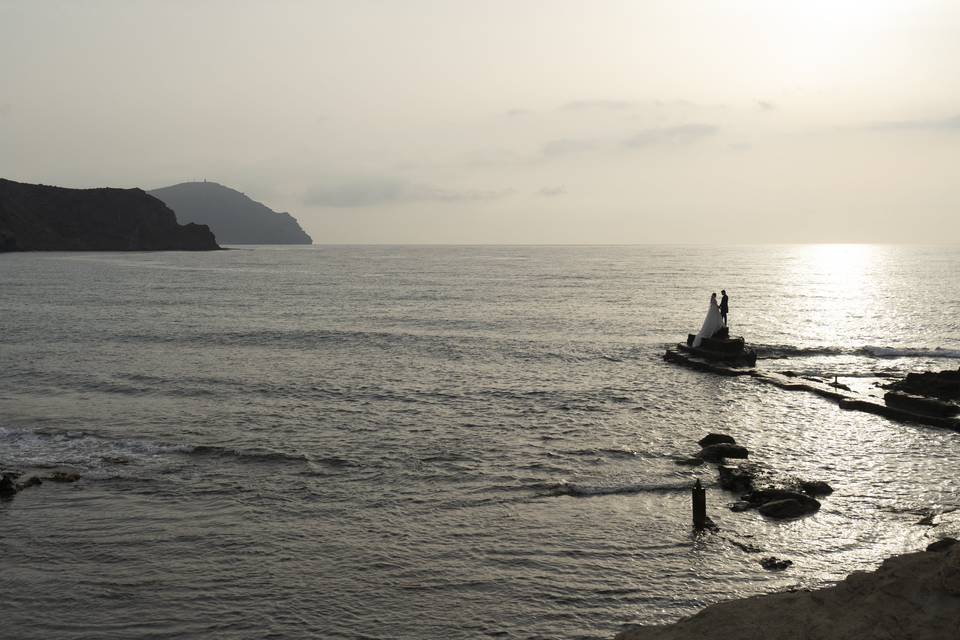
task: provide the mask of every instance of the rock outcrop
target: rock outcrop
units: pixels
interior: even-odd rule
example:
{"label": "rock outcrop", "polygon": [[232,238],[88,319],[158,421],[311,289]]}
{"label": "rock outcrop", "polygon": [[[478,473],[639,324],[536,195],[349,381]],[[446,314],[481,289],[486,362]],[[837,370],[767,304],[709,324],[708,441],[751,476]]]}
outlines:
{"label": "rock outcrop", "polygon": [[960,400],[960,369],[934,372],[910,372],[903,380],[890,384],[888,388],[919,396],[938,398],[942,400]]}
{"label": "rock outcrop", "polygon": [[312,244],[312,239],[303,230],[296,219],[288,213],[275,212],[266,206],[249,198],[245,194],[217,183],[204,181],[183,183],[153,190],[148,193],[160,199],[175,211],[178,221],[208,224],[222,244]]}
{"label": "rock outcrop", "polygon": [[138,189],[97,188],[93,189],[74,189],[22,183],[0,179],[0,251],[103,251],[208,250],[219,249],[215,237],[206,226],[194,224],[179,225],[173,212],[159,200]]}
{"label": "rock outcrop", "polygon": [[837,585],[814,591],[785,592],[720,603],[708,607],[693,616],[670,625],[631,627],[620,633],[616,640],[689,640],[719,637],[746,640],[884,640],[892,638],[908,638],[912,640],[943,640],[957,637],[960,630],[960,544],[936,545],[933,550],[889,558],[874,573],[855,572]]}

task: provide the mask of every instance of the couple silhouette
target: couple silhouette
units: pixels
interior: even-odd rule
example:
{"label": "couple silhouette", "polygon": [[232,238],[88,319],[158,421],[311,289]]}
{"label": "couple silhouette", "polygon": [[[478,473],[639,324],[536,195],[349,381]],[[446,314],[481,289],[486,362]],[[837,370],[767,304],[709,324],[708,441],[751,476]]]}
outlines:
{"label": "couple silhouette", "polygon": [[729,310],[729,298],[725,290],[721,290],[722,298],[718,305],[716,293],[711,294],[708,310],[707,314],[701,329],[696,336],[692,346],[696,347],[700,346],[703,338],[713,337],[715,333],[722,328],[727,327],[727,318]]}

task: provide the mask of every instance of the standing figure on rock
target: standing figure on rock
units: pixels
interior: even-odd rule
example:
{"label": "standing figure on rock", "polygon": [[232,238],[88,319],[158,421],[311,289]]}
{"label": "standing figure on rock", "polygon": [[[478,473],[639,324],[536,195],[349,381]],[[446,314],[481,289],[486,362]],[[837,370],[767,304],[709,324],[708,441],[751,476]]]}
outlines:
{"label": "standing figure on rock", "polygon": [[729,309],[729,299],[727,294],[725,290],[721,290],[722,298],[719,307],[720,312],[722,319],[723,326],[727,326],[727,317]]}
{"label": "standing figure on rock", "polygon": [[717,302],[716,293],[712,293],[711,295],[707,314],[700,331],[696,336],[692,345],[694,347],[699,347],[704,337],[710,338],[723,326],[720,309]]}

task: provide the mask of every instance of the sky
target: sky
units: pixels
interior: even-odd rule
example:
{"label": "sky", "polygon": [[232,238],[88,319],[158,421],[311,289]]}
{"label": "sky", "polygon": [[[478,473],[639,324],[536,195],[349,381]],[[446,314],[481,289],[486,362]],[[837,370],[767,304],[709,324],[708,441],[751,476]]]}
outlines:
{"label": "sky", "polygon": [[0,178],[73,187],[159,187],[200,178],[220,182],[297,218],[317,243],[514,243],[549,244],[875,242],[960,243],[960,2],[946,1],[573,0],[222,0],[0,0]]}

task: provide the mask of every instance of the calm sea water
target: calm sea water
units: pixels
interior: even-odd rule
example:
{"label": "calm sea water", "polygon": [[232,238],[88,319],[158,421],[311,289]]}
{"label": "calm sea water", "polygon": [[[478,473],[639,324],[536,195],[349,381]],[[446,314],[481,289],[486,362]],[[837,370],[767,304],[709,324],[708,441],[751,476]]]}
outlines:
{"label": "calm sea water", "polygon": [[[926,543],[916,512],[929,507],[959,507],[960,435],[842,410],[817,397],[676,368],[660,360],[665,346],[700,328],[710,292],[726,288],[731,297],[731,326],[761,348],[761,366],[858,382],[879,374],[960,366],[960,252],[957,248],[787,246],[779,247],[260,247],[210,253],[0,255],[0,468],[26,470],[65,466],[83,474],[76,484],[45,483],[0,503],[0,587],[4,636],[20,638],[610,638],[626,622],[668,622],[715,601],[791,587],[820,585]],[[812,518],[776,523],[725,508],[735,497],[716,488],[714,467],[678,467],[673,459],[697,451],[696,440],[710,430],[731,433],[750,448],[752,457],[785,471],[830,482],[836,490]],[[702,477],[720,534],[696,537],[689,527],[689,486]],[[760,569],[760,554],[791,558],[795,566],[777,574]]]}

